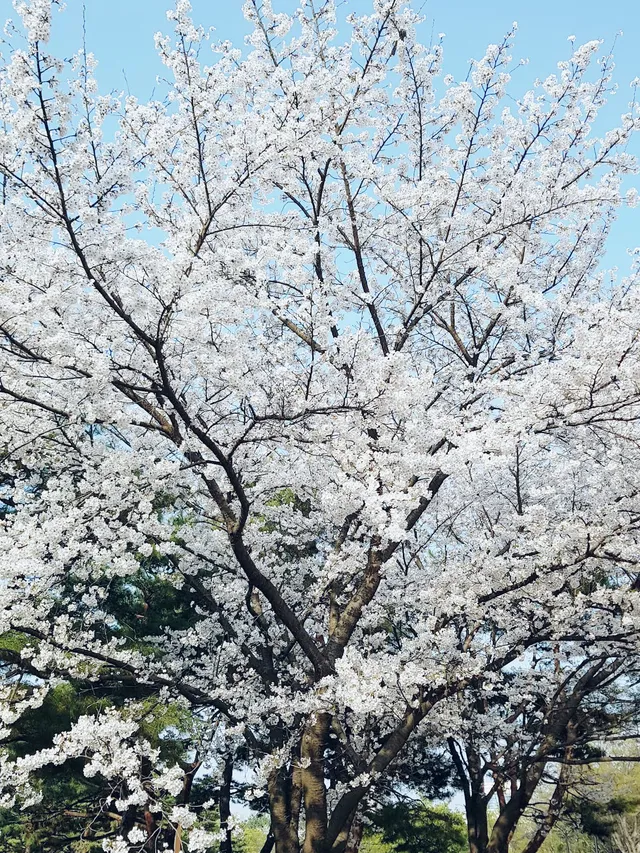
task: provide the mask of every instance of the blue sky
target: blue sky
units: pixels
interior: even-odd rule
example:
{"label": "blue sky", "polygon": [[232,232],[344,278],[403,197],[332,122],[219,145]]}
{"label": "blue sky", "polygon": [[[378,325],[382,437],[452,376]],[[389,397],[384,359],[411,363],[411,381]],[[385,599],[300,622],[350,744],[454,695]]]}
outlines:
{"label": "blue sky", "polygon": [[[520,26],[514,55],[527,57],[531,63],[520,72],[523,86],[536,76],[546,75],[568,51],[567,37],[575,34],[577,43],[601,37],[609,46],[619,31],[625,33],[616,44],[617,76],[626,93],[628,81],[640,75],[640,4],[631,0],[534,0],[447,0],[428,0],[424,5],[423,41],[428,41],[432,33],[445,32],[446,63],[448,72],[463,77],[468,59],[481,54],[487,44],[499,40],[515,19]],[[125,88],[124,69],[132,93],[140,97],[150,96],[159,67],[154,53],[153,34],[159,30],[170,31],[165,12],[172,0],[86,0],[88,46],[100,60],[100,78],[104,88]],[[243,0],[191,0],[197,23],[215,27],[218,36],[240,43],[247,29],[241,11]],[[79,48],[82,29],[82,0],[67,0],[65,13],[56,16],[55,45],[68,54]],[[344,11],[367,12],[371,7],[371,0],[344,0]],[[0,20],[12,15],[12,0],[0,0]],[[275,8],[292,9],[293,0],[273,0]],[[415,0],[416,7],[420,7],[424,0]]]}
{"label": "blue sky", "polygon": [[[445,32],[445,71],[459,78],[465,76],[469,58],[481,56],[487,44],[498,42],[515,20],[519,26],[513,58],[528,58],[529,64],[517,70],[513,86],[514,94],[526,90],[536,77],[543,77],[555,70],[556,62],[569,54],[568,36],[576,35],[576,44],[593,39],[604,39],[606,48],[615,41],[616,72],[619,92],[606,109],[601,127],[614,125],[627,106],[630,94],[629,82],[640,75],[640,2],[632,0],[499,0],[426,0],[414,0],[416,7],[424,6],[423,42]],[[153,35],[158,31],[170,32],[165,12],[173,0],[86,0],[87,46],[99,59],[98,78],[102,91],[127,89],[141,99],[149,98],[154,92],[156,76],[164,71],[154,52]],[[247,28],[241,12],[242,0],[192,0],[195,21],[205,26],[215,26],[217,36],[241,44]],[[82,0],[67,0],[65,12],[56,16],[54,35],[55,52],[67,56],[80,48],[82,37]],[[626,266],[625,246],[640,245],[640,209],[623,212],[612,237],[608,263]],[[343,0],[342,11],[367,12],[371,7],[371,0]],[[12,15],[12,0],[0,0],[0,21]],[[289,11],[295,4],[294,0],[273,0],[275,8]],[[640,156],[640,137],[631,149]]]}

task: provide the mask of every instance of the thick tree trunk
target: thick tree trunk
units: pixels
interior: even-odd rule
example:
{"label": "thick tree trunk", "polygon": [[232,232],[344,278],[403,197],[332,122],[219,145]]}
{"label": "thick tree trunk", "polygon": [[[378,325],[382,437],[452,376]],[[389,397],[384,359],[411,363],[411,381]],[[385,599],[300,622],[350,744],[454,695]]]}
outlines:
{"label": "thick tree trunk", "polygon": [[[268,781],[269,804],[271,821],[271,832],[274,839],[275,853],[299,853],[298,825],[296,804],[297,794],[293,781],[293,768],[279,767],[270,774]],[[292,820],[294,813],[296,819]]]}
{"label": "thick tree trunk", "polygon": [[484,793],[483,786],[484,778],[480,768],[480,760],[478,755],[472,747],[468,745],[466,749],[467,760],[466,767],[462,759],[460,749],[453,738],[448,738],[448,747],[454,763],[460,784],[464,794],[469,848],[470,853],[486,853],[489,835],[488,830],[487,800]]}
{"label": "thick tree trunk", "polygon": [[[304,805],[306,830],[303,848],[305,853],[345,853],[352,824],[362,800],[369,792],[370,782],[353,785],[342,795],[329,815],[327,807],[325,780],[325,754],[331,715],[321,712],[307,724],[300,742],[300,757],[292,760],[290,768],[282,766],[270,774],[267,786],[272,830],[275,841],[276,853],[300,853],[298,830],[299,796],[302,791]],[[386,738],[371,761],[361,766],[372,777],[382,775],[402,749],[413,732],[440,697],[447,694],[444,690],[421,700],[417,708],[408,705],[398,726]]]}
{"label": "thick tree trunk", "polygon": [[509,853],[509,842],[517,824],[530,800],[537,783],[537,778],[535,783],[528,781],[527,785],[516,791],[500,812],[492,828],[486,853]]}
{"label": "thick tree trunk", "polygon": [[[520,784],[514,791],[509,801],[501,812],[493,827],[486,853],[508,853],[509,842],[518,822],[527,808],[542,778],[546,763],[546,758],[563,735],[565,740],[564,759],[569,759],[575,740],[575,729],[571,719],[579,702],[577,690],[572,697],[573,701],[565,711],[560,723],[551,729],[538,753],[539,761],[525,768],[521,775]],[[548,828],[542,827],[542,832],[539,838],[534,837],[530,843],[534,845],[526,853],[534,853],[541,846],[557,818],[556,812],[560,810],[566,787],[567,765],[561,771],[559,779],[551,799],[547,816],[550,822]]]}
{"label": "thick tree trunk", "polygon": [[545,823],[542,827],[539,828],[523,850],[523,853],[537,853],[546,839],[554,824],[555,824],[555,819],[549,824]]}
{"label": "thick tree trunk", "polygon": [[350,840],[352,827],[355,819],[356,811],[354,810],[346,819],[335,838],[329,847],[329,842],[332,839],[328,839],[327,846],[327,851],[331,850],[334,853],[346,853],[347,848]]}
{"label": "thick tree trunk", "polygon": [[465,801],[465,807],[467,822],[469,849],[470,853],[486,853],[488,841],[488,827],[487,804],[484,796],[481,791],[473,791]]}
{"label": "thick tree trunk", "polygon": [[[331,722],[331,714],[320,713],[309,722],[302,735],[297,753],[293,755],[289,767],[284,766],[273,772],[269,778],[268,787],[271,822],[270,833],[274,838],[275,853],[329,853],[327,793],[325,783],[325,754]],[[341,836],[346,844],[351,825],[352,815],[348,815],[341,828]],[[304,840],[300,844],[299,835],[299,826],[302,808],[304,811]]]}
{"label": "thick tree trunk", "polygon": [[325,853],[327,830],[327,807],[324,766],[324,755],[330,722],[330,714],[318,714],[317,719],[308,726],[302,737],[301,750],[301,781],[305,815],[305,834],[302,853]]}
{"label": "thick tree trunk", "polygon": [[492,829],[487,848],[487,853],[508,853],[510,840],[520,819],[524,813],[539,783],[545,765],[542,763],[535,767],[528,768],[529,774],[521,779],[519,788],[513,790],[512,796],[501,811]]}

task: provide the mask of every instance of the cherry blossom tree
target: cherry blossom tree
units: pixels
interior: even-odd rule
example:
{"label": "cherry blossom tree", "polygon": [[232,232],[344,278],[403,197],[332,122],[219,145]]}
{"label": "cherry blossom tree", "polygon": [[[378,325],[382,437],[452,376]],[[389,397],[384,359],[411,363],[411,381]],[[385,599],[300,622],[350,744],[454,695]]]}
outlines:
{"label": "cherry blossom tree", "polygon": [[[529,669],[510,674],[510,695],[504,696],[501,691],[469,690],[459,698],[458,719],[450,719],[448,744],[464,796],[470,851],[480,853],[490,850],[506,850],[520,820],[525,814],[532,819],[533,829],[523,853],[536,853],[563,814],[570,796],[580,788],[576,768],[624,758],[610,754],[610,747],[619,747],[624,740],[636,741],[638,717],[637,677],[630,660],[600,654],[594,659],[586,652],[576,666],[551,656],[538,656]],[[519,704],[510,699],[520,695]]]}
{"label": "cherry blossom tree", "polygon": [[[339,34],[333,0],[307,1],[291,16],[276,12],[267,0],[244,4],[252,29],[245,51],[213,40],[192,22],[187,0],[170,12],[174,35],[155,39],[170,79],[164,100],[145,103],[98,93],[94,58],[83,49],[68,63],[53,57],[47,45],[55,1],[17,2],[22,24],[10,38],[1,78],[0,415],[2,422],[1,616],[3,625],[23,638],[29,677],[7,679],[1,693],[4,732],[60,682],[133,684],[131,699],[82,716],[47,747],[2,763],[3,804],[33,802],[31,783],[41,767],[81,758],[88,774],[114,783],[109,810],[127,816],[108,850],[210,849],[215,841],[181,792],[196,766],[227,784],[237,768],[268,801],[276,853],[343,853],[359,806],[390,773],[416,734],[468,688],[505,691],[506,702],[518,704],[505,676],[551,645],[567,659],[634,657],[638,646],[638,525],[640,518],[640,301],[635,267],[626,279],[601,269],[607,236],[619,205],[636,201],[621,185],[636,166],[626,147],[640,120],[635,101],[614,129],[597,136],[592,128],[612,86],[612,62],[595,41],[573,50],[551,75],[520,96],[510,82],[512,33],[474,62],[462,83],[442,74],[443,45],[420,46],[418,15],[402,0],[374,0],[370,16],[348,16],[349,37]],[[189,766],[165,759],[142,732],[149,695],[193,713]],[[159,625],[141,591],[143,573],[175,589],[188,618]],[[134,638],[114,602],[114,589],[139,597]],[[233,815],[223,814],[224,844]]]}

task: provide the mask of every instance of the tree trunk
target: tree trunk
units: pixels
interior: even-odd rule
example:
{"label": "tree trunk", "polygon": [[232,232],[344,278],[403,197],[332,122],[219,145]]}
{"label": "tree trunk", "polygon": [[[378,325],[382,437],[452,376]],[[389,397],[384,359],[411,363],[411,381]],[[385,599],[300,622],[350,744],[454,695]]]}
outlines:
{"label": "tree trunk", "polygon": [[488,828],[487,805],[484,795],[480,790],[474,790],[465,801],[465,808],[467,821],[467,825],[469,848],[470,853],[486,853],[488,841]]}
{"label": "tree trunk", "polygon": [[[537,853],[544,842],[560,816],[570,774],[570,765],[564,764],[561,768],[559,775],[558,781],[550,798],[547,812],[542,823],[528,843],[522,853]],[[565,751],[565,759],[567,760],[571,757],[572,749],[570,745]]]}
{"label": "tree trunk", "polygon": [[269,831],[262,847],[259,853],[272,853],[275,844],[275,840],[270,826]]}
{"label": "tree trunk", "polygon": [[159,819],[161,820],[163,814],[151,812],[148,803],[144,813],[144,818],[147,834],[147,838],[143,849],[148,853],[154,853],[158,845],[158,842],[161,831],[161,825],[159,825]]}
{"label": "tree trunk", "polygon": [[500,813],[493,826],[487,847],[487,853],[508,853],[509,849],[509,842],[512,834],[529,801],[532,792],[527,796],[522,794],[527,794],[521,789],[514,794]]}
{"label": "tree trunk", "polygon": [[358,817],[356,817],[352,824],[345,853],[359,853],[359,850],[363,835],[364,827],[362,820]]}
{"label": "tree trunk", "polygon": [[233,772],[233,758],[229,755],[225,760],[222,783],[220,789],[219,812],[221,833],[224,833],[220,843],[220,853],[233,853],[233,845],[230,826],[229,825],[231,814],[230,808],[231,798],[231,788]]}
{"label": "tree trunk", "polygon": [[293,768],[281,767],[271,772],[268,781],[268,789],[271,826],[275,847],[275,853],[299,853],[299,846],[297,814],[294,822],[292,818],[292,808],[295,804],[296,792],[293,783]]}
{"label": "tree trunk", "polygon": [[471,745],[467,745],[466,750],[467,759],[466,768],[461,755],[461,749],[452,738],[448,738],[447,742],[461,787],[464,793],[468,840],[470,853],[486,853],[488,841],[488,827],[487,804],[483,787],[484,779],[481,769],[480,758]]}
{"label": "tree trunk", "polygon": [[324,765],[324,755],[330,722],[330,714],[318,714],[317,719],[308,726],[303,735],[301,745],[301,770],[300,774],[305,814],[305,835],[302,853],[325,853],[327,830],[327,807]]}

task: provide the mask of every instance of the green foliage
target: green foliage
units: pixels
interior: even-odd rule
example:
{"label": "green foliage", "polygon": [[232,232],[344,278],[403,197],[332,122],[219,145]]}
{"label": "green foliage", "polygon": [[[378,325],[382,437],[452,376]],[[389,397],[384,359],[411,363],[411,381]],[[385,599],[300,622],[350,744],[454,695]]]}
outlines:
{"label": "green foliage", "polygon": [[569,800],[566,807],[566,815],[582,828],[583,832],[592,837],[602,839],[610,838],[617,826],[617,820],[620,816],[632,811],[637,804],[625,798],[615,796],[605,802],[598,802],[584,798]]}
{"label": "green foliage", "polygon": [[[43,798],[39,804],[23,812],[18,808],[0,810],[0,849],[10,851],[50,851],[66,849],[75,853],[93,853],[101,848],[101,842],[81,838],[87,825],[87,807],[94,805],[102,791],[101,779],[87,779],[83,773],[83,761],[71,760],[60,766],[50,765],[42,769],[33,783]],[[17,757],[51,746],[54,736],[66,730],[83,714],[95,713],[108,704],[107,700],[81,690],[71,683],[63,683],[50,690],[40,707],[27,710],[14,724],[10,741],[5,747],[10,756]],[[14,639],[13,645],[20,645],[20,639]]]}
{"label": "green foliage", "polygon": [[40,707],[29,709],[18,719],[13,727],[11,742],[9,746],[10,752],[17,756],[32,752],[36,749],[42,749],[50,746],[55,735],[69,729],[81,714],[95,713],[108,704],[106,700],[97,698],[91,694],[81,695],[71,683],[63,683],[49,691]]}
{"label": "green foliage", "polygon": [[105,607],[115,620],[114,634],[140,641],[143,637],[160,633],[167,627],[177,630],[186,629],[195,622],[197,618],[191,605],[192,595],[188,588],[179,588],[173,583],[169,572],[163,571],[164,567],[158,565],[156,560],[144,561],[138,573],[131,577],[117,579],[110,584]]}
{"label": "green foliage", "polygon": [[238,840],[234,839],[234,853],[238,848],[238,842],[241,844],[243,853],[260,853],[268,834],[270,821],[266,815],[256,815],[243,822],[241,830],[241,834]]}
{"label": "green foliage", "polygon": [[302,513],[304,517],[308,517],[311,511],[311,502],[309,498],[305,499],[301,499],[292,489],[287,487],[280,490],[271,498],[267,501],[267,505],[275,507],[284,506],[289,506]]}
{"label": "green foliage", "polygon": [[[625,819],[640,814],[640,764],[633,762],[617,762],[592,765],[575,777],[573,788],[574,793],[567,798],[563,815],[541,847],[541,853],[620,853],[614,837]],[[510,853],[521,853],[537,828],[534,820],[526,818],[520,822],[510,845]],[[627,744],[624,751],[633,751],[633,745]]]}
{"label": "green foliage", "polygon": [[[40,803],[23,811],[18,807],[0,810],[0,853],[52,853],[57,850],[72,853],[95,853],[102,850],[102,840],[119,829],[119,816],[108,811],[113,787],[97,776],[89,779],[84,776],[84,761],[80,759],[42,768],[32,782],[42,798]],[[172,764],[185,760],[184,737],[194,728],[195,720],[182,706],[161,702],[153,695],[106,670],[91,680],[70,680],[49,691],[40,707],[27,710],[14,724],[3,746],[5,753],[14,758],[51,746],[55,735],[70,729],[82,715],[93,715],[110,706],[125,707],[130,699],[135,701],[134,711],[144,737],[159,750],[162,758]],[[135,576],[117,580],[109,585],[104,608],[111,618],[104,635],[123,637],[131,647],[143,649],[146,635],[160,632],[167,627],[180,630],[194,624],[197,619],[188,590],[176,587],[171,581],[171,568],[155,557],[143,561]],[[27,676],[19,682],[21,691],[28,693],[38,685],[39,679],[20,654],[27,645],[37,647],[38,641],[17,632],[11,631],[0,635],[0,667],[15,673],[27,668]],[[78,580],[69,575],[64,581],[73,586]]]}
{"label": "green foliage", "polygon": [[373,837],[368,833],[366,853],[390,853],[395,850],[399,853],[467,853],[467,836],[464,818],[444,805],[433,805],[425,801],[416,803],[401,803],[386,806],[370,816],[373,824],[379,831],[378,839],[372,845]]}
{"label": "green foliage", "polygon": [[30,645],[34,644],[33,640],[25,635],[17,631],[9,631],[0,635],[0,659],[2,656],[3,652],[12,652],[17,654],[21,653],[23,649]]}
{"label": "green foliage", "polygon": [[[0,810],[0,849],[10,851],[48,853],[48,851],[66,850],[90,853],[102,849],[100,838],[82,838],[94,813],[93,806],[101,792],[100,781],[83,777],[81,761],[67,762],[63,767],[49,766],[40,773],[37,782],[42,798],[41,803],[23,812],[18,808]],[[111,829],[113,821],[101,822],[99,835]],[[74,846],[82,841],[82,848]]]}
{"label": "green foliage", "polygon": [[405,786],[412,791],[414,796],[426,800],[444,800],[451,796],[454,785],[454,769],[449,756],[445,753],[434,750],[427,745],[416,742],[410,759],[396,762],[395,773],[397,782]]}
{"label": "green foliage", "polygon": [[359,849],[359,853],[392,853],[395,849],[392,844],[383,841],[381,832],[375,830],[371,828],[367,828],[364,833]]}

